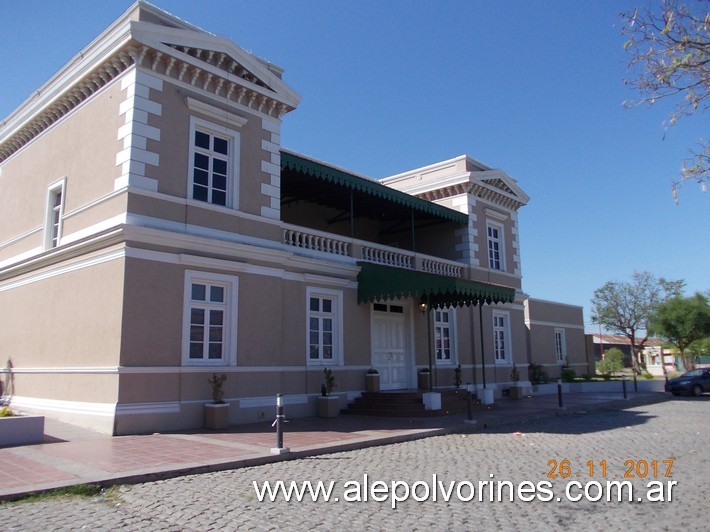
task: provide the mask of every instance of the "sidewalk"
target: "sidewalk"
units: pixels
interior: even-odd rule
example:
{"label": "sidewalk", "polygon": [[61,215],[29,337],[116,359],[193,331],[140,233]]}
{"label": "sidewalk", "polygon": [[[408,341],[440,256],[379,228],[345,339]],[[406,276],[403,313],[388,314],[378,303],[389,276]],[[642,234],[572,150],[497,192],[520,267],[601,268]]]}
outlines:
{"label": "sidewalk", "polygon": [[284,444],[292,452],[282,455],[272,454],[270,449],[276,446],[276,433],[270,422],[232,427],[225,431],[203,431],[110,437],[48,419],[45,426],[45,444],[0,448],[0,500],[16,498],[29,493],[88,483],[110,484],[143,482],[189,474],[245,467],[302,457],[406,441],[454,432],[480,432],[490,428],[512,425],[510,431],[516,431],[515,425],[533,419],[578,413],[601,409],[620,409],[662,401],[668,398],[665,393],[630,393],[627,401],[619,394],[571,393],[564,396],[565,410],[559,409],[557,395],[543,395],[520,400],[502,399],[490,407],[478,406],[474,414],[475,425],[464,424],[465,415],[425,418],[382,418],[358,416],[341,416],[332,419],[304,418],[291,420],[285,427]]}

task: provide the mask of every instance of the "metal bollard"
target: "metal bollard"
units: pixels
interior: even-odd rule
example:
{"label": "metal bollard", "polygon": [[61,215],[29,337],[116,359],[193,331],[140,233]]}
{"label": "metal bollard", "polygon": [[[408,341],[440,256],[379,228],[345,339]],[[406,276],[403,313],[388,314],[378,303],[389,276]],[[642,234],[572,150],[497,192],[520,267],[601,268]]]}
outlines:
{"label": "metal bollard", "polygon": [[467,418],[464,422],[464,424],[472,425],[476,425],[477,421],[473,419],[473,409],[472,398],[473,392],[472,387],[469,382],[466,387],[467,401]]}
{"label": "metal bollard", "polygon": [[622,380],[623,398],[626,399],[627,399],[627,389],[626,380],[627,378],[625,374],[623,375],[622,376]]}
{"label": "metal bollard", "polygon": [[560,409],[564,409],[563,403],[562,384],[561,379],[558,379],[557,387],[558,391],[558,405]]}
{"label": "metal bollard", "polygon": [[638,391],[637,382],[637,376],[635,372],[633,374],[634,392],[635,393],[639,392]]}
{"label": "metal bollard", "polygon": [[284,447],[283,442],[283,424],[285,421],[283,398],[282,394],[280,392],[277,396],[277,409],[276,418],[272,426],[276,426],[277,436],[277,447],[271,449],[271,454],[282,454],[290,452],[289,448]]}

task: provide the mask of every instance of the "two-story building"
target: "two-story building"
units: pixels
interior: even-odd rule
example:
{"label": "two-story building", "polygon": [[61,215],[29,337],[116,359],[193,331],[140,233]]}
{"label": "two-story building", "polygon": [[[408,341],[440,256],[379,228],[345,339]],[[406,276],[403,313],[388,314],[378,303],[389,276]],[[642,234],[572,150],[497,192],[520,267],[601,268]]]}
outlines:
{"label": "two-story building", "polygon": [[290,416],[314,415],[325,366],[333,369],[342,406],[363,392],[366,369],[377,368],[384,390],[415,389],[419,369],[432,367],[434,387],[453,386],[455,370],[460,364],[463,380],[500,391],[509,385],[514,364],[525,380],[530,362],[544,364],[553,378],[563,365],[586,367],[581,312],[563,305],[537,321],[522,289],[518,211],[529,199],[512,177],[464,156],[377,181],[282,148],[281,123],[299,105],[300,96],[284,82],[282,69],[241,49],[229,39],[206,32],[143,1],[138,1],[3,121],[0,130],[0,352],[6,394],[17,408],[31,409],[114,434],[193,428],[202,425],[203,405],[210,400],[209,375],[226,374],[224,399],[230,404],[232,424],[272,417],[276,393],[283,393]]}

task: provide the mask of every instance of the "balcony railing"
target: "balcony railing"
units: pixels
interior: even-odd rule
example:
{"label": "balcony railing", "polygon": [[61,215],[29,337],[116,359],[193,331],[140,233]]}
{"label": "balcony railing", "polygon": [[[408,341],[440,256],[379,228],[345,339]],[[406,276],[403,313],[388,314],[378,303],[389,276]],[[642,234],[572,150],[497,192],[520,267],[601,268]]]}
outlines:
{"label": "balcony railing", "polygon": [[292,226],[284,228],[283,244],[301,249],[347,257],[357,260],[406,269],[418,270],[439,275],[454,277],[461,277],[462,264],[444,259],[437,259],[419,254],[385,246],[378,245],[371,242],[345,238],[315,230]]}
{"label": "balcony railing", "polygon": [[284,243],[288,245],[306,249],[339,255],[349,256],[350,244],[346,241],[337,239],[330,236],[323,236],[309,232],[305,232],[300,230],[284,229]]}
{"label": "balcony railing", "polygon": [[362,256],[361,260],[368,262],[376,263],[400,268],[413,269],[414,259],[414,254],[407,254],[400,251],[396,251],[380,248],[366,246],[362,248]]}

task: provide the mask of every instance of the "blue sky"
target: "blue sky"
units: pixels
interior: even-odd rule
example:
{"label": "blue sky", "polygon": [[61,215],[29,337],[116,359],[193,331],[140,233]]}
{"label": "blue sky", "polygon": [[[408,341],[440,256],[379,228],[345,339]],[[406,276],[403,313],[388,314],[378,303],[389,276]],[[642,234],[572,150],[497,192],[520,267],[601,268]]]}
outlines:
{"label": "blue sky", "polygon": [[[680,205],[674,205],[669,184],[698,138],[710,136],[708,114],[687,118],[668,129],[663,124],[673,106],[662,102],[652,108],[624,109],[621,102],[637,95],[621,81],[628,76],[618,13],[648,0],[579,2],[552,0],[474,1],[227,1],[161,0],[156,5],[213,33],[227,36],[246,49],[285,68],[284,79],[304,98],[298,109],[284,118],[282,145],[376,179],[464,154],[509,173],[532,198],[519,212],[523,287],[530,296],[585,306],[585,320],[592,331],[589,299],[607,280],[627,280],[635,269],[687,281],[687,293],[710,288],[710,196],[693,183],[680,190]],[[6,116],[131,5],[131,1],[0,1],[0,33],[4,38],[0,64],[0,116]]]}

